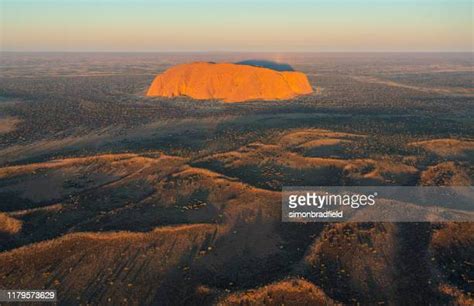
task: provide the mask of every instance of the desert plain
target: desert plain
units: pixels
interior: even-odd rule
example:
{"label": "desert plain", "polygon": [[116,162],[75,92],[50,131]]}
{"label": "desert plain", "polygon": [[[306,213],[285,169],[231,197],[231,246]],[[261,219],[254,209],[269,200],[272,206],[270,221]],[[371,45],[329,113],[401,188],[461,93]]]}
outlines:
{"label": "desert plain", "polygon": [[[0,63],[0,288],[57,289],[60,305],[92,304],[173,305],[179,304],[230,305],[354,305],[472,305],[474,288],[474,227],[472,223],[281,223],[281,186],[472,186],[474,175],[474,78],[472,53],[56,53],[2,53]],[[221,62],[236,63],[251,60],[280,63],[306,74],[314,92],[285,100],[226,103],[219,100],[196,100],[183,96],[169,98],[149,97],[145,94],[156,75],[177,64],[193,62]]]}

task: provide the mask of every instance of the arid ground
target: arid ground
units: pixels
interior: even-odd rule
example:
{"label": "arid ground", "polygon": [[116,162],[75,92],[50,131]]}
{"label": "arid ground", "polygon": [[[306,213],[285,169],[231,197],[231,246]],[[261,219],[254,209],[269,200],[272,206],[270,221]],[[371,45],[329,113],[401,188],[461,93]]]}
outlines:
{"label": "arid ground", "polygon": [[[472,54],[462,53],[373,54],[355,53],[285,54],[215,53],[188,54],[120,53],[1,53],[0,67],[0,289],[58,289],[59,304],[208,305],[330,305],[334,304],[393,305],[474,305],[474,223],[281,223],[281,186],[397,185],[472,186],[474,177],[474,66]],[[183,97],[169,99],[144,96],[154,76],[175,64],[196,61],[235,62],[259,59],[285,63],[308,76],[315,93],[287,101],[259,101],[227,104],[217,101],[196,101]]]}

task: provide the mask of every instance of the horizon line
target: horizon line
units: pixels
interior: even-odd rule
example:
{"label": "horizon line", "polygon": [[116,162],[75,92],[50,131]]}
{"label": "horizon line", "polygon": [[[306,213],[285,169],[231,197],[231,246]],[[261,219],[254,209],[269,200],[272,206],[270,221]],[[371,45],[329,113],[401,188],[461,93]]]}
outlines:
{"label": "horizon line", "polygon": [[163,51],[165,50],[149,51],[145,50],[139,51],[135,50],[131,51],[123,50],[46,50],[0,50],[0,53],[474,53],[474,50],[353,50],[313,51],[290,51],[268,50],[241,50],[237,51],[223,50],[193,50],[187,51],[181,50],[177,50]]}

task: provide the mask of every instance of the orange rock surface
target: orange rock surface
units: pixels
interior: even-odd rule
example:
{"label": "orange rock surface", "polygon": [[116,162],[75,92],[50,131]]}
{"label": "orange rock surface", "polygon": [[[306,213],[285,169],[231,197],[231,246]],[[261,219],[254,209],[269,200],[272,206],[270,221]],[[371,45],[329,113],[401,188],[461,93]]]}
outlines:
{"label": "orange rock surface", "polygon": [[312,93],[312,88],[305,74],[293,71],[278,71],[266,68],[228,63],[216,63],[198,62],[196,63],[178,65],[170,68],[155,78],[147,92],[147,96],[160,96],[165,97],[188,96],[195,99],[218,99],[227,102],[239,102],[251,100],[269,100],[290,99],[300,95]]}

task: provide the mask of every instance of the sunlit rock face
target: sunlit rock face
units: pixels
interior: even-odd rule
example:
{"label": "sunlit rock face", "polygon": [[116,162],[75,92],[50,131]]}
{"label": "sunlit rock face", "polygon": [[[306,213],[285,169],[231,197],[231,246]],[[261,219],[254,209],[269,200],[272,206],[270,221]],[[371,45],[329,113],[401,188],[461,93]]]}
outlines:
{"label": "sunlit rock face", "polygon": [[155,78],[147,92],[147,96],[159,96],[166,97],[187,96],[196,99],[217,99],[226,102],[239,102],[253,100],[271,100],[292,99],[299,95],[309,94],[313,92],[312,88],[305,74],[293,71],[278,71],[266,68],[238,64],[197,62],[188,64],[178,65],[170,68]]}

